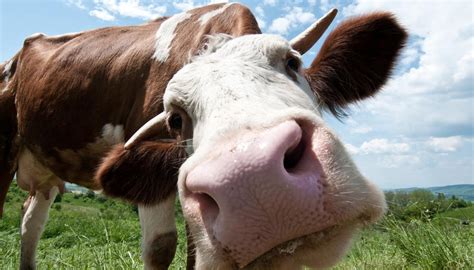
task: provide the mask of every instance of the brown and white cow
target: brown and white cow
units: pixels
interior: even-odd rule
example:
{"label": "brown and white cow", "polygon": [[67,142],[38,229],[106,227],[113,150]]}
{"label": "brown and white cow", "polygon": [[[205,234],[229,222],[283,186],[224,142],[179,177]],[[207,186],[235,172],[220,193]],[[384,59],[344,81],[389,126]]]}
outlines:
{"label": "brown and white cow", "polygon": [[347,20],[332,32],[309,68],[302,68],[301,57],[317,40],[335,15],[335,10],[290,42],[276,35],[261,34],[255,19],[248,9],[238,4],[221,4],[207,6],[138,26],[105,28],[74,34],[52,37],[39,34],[26,39],[22,50],[3,67],[0,101],[0,183],[2,204],[8,187],[15,171],[20,187],[30,192],[21,227],[21,269],[35,268],[35,252],[51,203],[66,181],[94,189],[103,189],[106,194],[138,203],[143,236],[143,257],[147,269],[166,269],[174,256],[177,236],[173,212],[176,186],[195,247],[196,269],[293,269],[301,266],[324,267],[334,264],[344,253],[354,231],[362,225],[375,221],[384,213],[384,194],[361,175],[338,139],[322,120],[320,111],[327,110],[339,115],[348,104],[374,95],[385,82],[406,39],[406,34],[389,13],[376,13]]}

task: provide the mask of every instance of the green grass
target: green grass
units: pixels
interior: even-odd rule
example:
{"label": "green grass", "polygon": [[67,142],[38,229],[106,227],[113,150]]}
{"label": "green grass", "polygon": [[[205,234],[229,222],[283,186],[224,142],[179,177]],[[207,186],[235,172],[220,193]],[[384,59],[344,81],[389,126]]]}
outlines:
{"label": "green grass", "polygon": [[474,206],[470,206],[470,207],[454,209],[448,212],[441,213],[438,217],[441,218],[451,218],[457,220],[469,220],[474,223]]}
{"label": "green grass", "polygon": [[[140,228],[136,208],[120,201],[74,196],[71,192],[63,195],[62,200],[53,204],[48,224],[40,242],[37,260],[39,269],[144,269],[140,254]],[[473,257],[474,251],[474,206],[442,212],[430,221],[422,221],[414,219],[409,222],[404,222],[388,216],[380,223],[361,232],[354,242],[353,247],[348,255],[335,269],[474,269]],[[21,205],[26,195],[14,185],[8,195],[4,216],[0,223],[0,269],[18,269],[19,261],[19,230]],[[186,257],[185,229],[181,211],[176,209],[179,240],[176,257],[170,269],[184,269]],[[460,220],[469,220],[471,225],[462,225]]]}
{"label": "green grass", "polygon": [[[143,263],[140,256],[140,241],[141,237],[140,226],[136,209],[130,205],[116,200],[100,200],[83,196],[79,197],[67,192],[62,197],[61,202],[55,202],[51,208],[49,220],[40,242],[37,259],[38,269],[143,269]],[[12,191],[8,195],[3,218],[0,222],[0,269],[18,269],[19,263],[20,237],[19,233],[22,198],[26,198],[27,194],[18,190],[17,186],[12,186]],[[186,247],[185,238],[179,237],[178,250],[173,263],[173,269],[180,269],[185,265],[186,257]],[[185,235],[185,230],[181,212],[177,210],[178,224],[179,235]]]}

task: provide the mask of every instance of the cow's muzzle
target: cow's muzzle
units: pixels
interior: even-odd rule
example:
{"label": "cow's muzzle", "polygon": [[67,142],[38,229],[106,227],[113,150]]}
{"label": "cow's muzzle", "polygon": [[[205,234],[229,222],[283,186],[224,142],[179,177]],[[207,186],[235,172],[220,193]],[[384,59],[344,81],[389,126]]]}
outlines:
{"label": "cow's muzzle", "polygon": [[213,237],[239,266],[243,267],[274,247],[289,240],[323,230],[335,224],[333,217],[325,210],[325,177],[320,163],[311,146],[312,130],[305,129],[295,121],[286,121],[259,133],[244,134],[220,147],[219,154],[201,163],[189,172],[185,181],[187,211],[193,211],[195,215],[201,216],[209,236]]}

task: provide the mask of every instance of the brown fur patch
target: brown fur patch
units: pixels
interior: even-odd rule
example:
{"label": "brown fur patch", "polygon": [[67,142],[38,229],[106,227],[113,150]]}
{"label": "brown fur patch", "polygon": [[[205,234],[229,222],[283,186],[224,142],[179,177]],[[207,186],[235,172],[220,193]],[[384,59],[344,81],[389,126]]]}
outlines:
{"label": "brown fur patch", "polygon": [[311,87],[330,112],[337,116],[344,115],[344,110],[348,104],[372,96],[381,88],[388,78],[393,68],[396,59],[404,45],[407,37],[405,30],[399,25],[391,13],[374,13],[368,15],[357,17],[347,20],[341,24],[328,36],[317,57],[305,72],[306,77]]}
{"label": "brown fur patch", "polygon": [[176,186],[178,171],[185,157],[184,149],[176,147],[174,143],[143,142],[142,144],[129,150],[125,150],[122,144],[116,146],[103,161],[98,170],[95,178],[102,187],[105,193],[110,196],[123,198],[134,203],[145,204],[149,205],[158,203],[162,200],[167,198],[171,193],[176,191]]}
{"label": "brown fur patch", "polygon": [[149,262],[153,267],[154,270],[162,269],[167,270],[174,257],[176,249],[177,243],[177,233],[178,232],[174,231],[157,236],[150,244],[149,246],[145,247],[144,260]]}

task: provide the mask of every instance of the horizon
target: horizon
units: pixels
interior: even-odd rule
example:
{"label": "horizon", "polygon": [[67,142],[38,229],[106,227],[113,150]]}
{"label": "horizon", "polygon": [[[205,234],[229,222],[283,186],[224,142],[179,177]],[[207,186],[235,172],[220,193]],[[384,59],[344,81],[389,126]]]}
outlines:
{"label": "horizon", "polygon": [[[389,81],[377,96],[350,107],[350,114],[341,121],[326,113],[324,117],[327,123],[343,141],[362,174],[385,190],[412,187],[431,187],[474,183],[474,90],[474,23],[473,16],[474,2],[467,0],[450,1],[428,1],[326,0],[304,0],[281,1],[275,0],[253,1],[239,1],[251,9],[264,33],[278,34],[289,40],[334,7],[339,9],[337,17],[321,40],[345,18],[375,10],[385,10],[393,13],[410,34],[407,44]],[[34,33],[41,32],[51,35],[82,31],[101,27],[140,24],[159,16],[175,14],[207,3],[228,1],[197,1],[191,0],[169,1],[139,0],[49,0],[45,1],[25,0],[5,0],[0,3],[0,62],[6,61],[21,49],[24,39]],[[303,58],[305,67],[309,66],[322,45],[320,40]]]}

